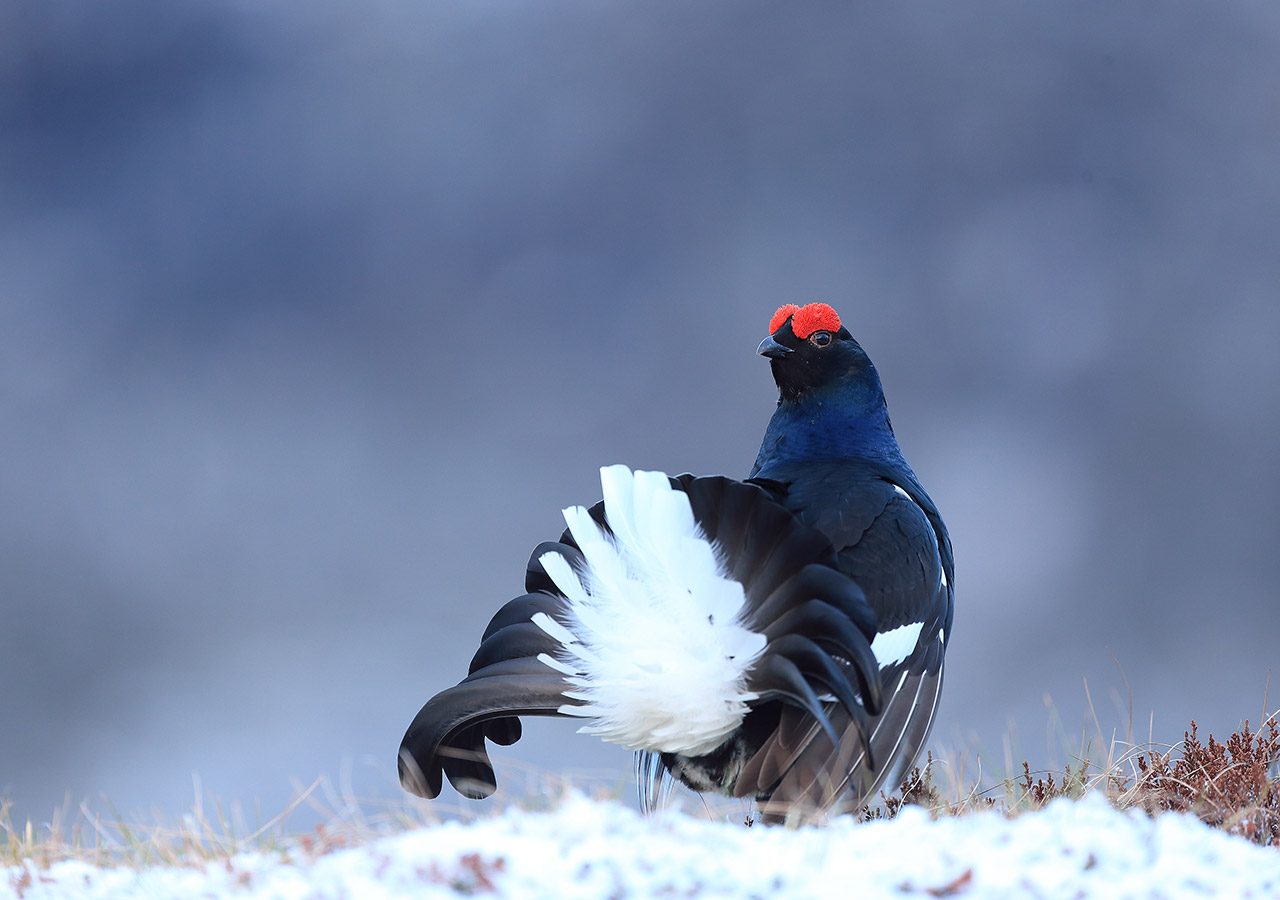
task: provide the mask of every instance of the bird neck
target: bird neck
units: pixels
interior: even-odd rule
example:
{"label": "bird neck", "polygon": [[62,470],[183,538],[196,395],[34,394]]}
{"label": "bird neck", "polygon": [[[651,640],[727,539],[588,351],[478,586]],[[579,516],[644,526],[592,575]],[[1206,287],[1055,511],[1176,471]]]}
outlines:
{"label": "bird neck", "polygon": [[901,452],[892,429],[882,389],[874,368],[867,368],[854,377],[839,380],[832,384],[805,392],[797,397],[783,397],[768,425],[752,475],[769,478],[768,470],[775,465],[812,460],[850,459],[892,462],[902,461]]}

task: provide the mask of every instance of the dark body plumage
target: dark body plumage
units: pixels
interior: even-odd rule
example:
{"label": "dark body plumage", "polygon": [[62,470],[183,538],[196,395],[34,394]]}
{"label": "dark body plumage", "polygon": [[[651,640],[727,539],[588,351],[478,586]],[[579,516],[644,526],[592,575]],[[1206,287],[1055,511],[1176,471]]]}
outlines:
{"label": "dark body plumage", "polygon": [[[781,396],[748,481],[681,476],[670,483],[688,495],[696,523],[718,547],[729,575],[745,587],[744,624],[769,640],[745,681],[756,697],[737,728],[709,753],[643,751],[640,760],[642,806],[651,806],[667,771],[694,789],[755,797],[769,819],[802,819],[821,811],[857,808],[913,761],[928,736],[942,682],[943,655],[950,633],[954,579],[950,541],[936,508],[905,461],[893,436],[878,375],[864,351],[843,327],[796,334],[790,316],[760,347],[770,359]],[[479,798],[491,792],[496,782],[483,742],[513,743],[520,735],[518,715],[562,715],[579,701],[567,696],[565,676],[544,662],[564,648],[532,620],[538,612],[566,625],[571,618],[565,597],[540,562],[550,549],[580,568],[586,564],[567,530],[558,543],[541,545],[530,560],[525,595],[502,607],[488,628],[465,681],[429,700],[406,733],[400,759],[402,783],[413,792],[433,798],[446,775],[462,793]],[[607,510],[597,503],[590,515],[607,530]]]}
{"label": "dark body plumage", "polygon": [[[767,792],[772,807],[784,814],[797,803],[809,808],[858,807],[911,765],[927,738],[942,685],[943,660],[953,612],[954,570],[950,538],[936,507],[903,456],[892,429],[878,372],[859,344],[842,327],[824,348],[796,336],[789,321],[762,345],[781,393],[749,480],[764,487],[799,520],[825,535],[836,554],[836,568],[858,584],[876,616],[878,634],[921,623],[919,635],[903,658],[881,668],[884,706],[867,731],[836,708],[829,711],[832,724],[842,736],[838,747],[810,723],[788,711],[783,722],[766,736],[763,748],[748,748],[745,754],[789,773]],[[699,769],[695,761],[684,762],[685,780]],[[669,760],[669,767],[681,775],[681,761]],[[787,761],[772,763],[771,753]],[[868,735],[871,753],[863,753]],[[734,793],[747,793],[740,783]]]}

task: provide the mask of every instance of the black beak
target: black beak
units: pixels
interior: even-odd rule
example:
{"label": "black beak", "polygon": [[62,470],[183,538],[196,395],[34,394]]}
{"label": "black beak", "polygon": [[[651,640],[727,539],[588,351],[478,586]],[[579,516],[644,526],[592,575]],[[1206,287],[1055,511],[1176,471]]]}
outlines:
{"label": "black beak", "polygon": [[773,337],[769,336],[762,341],[758,348],[758,353],[763,356],[773,359],[780,359],[785,357],[794,351],[776,342]]}

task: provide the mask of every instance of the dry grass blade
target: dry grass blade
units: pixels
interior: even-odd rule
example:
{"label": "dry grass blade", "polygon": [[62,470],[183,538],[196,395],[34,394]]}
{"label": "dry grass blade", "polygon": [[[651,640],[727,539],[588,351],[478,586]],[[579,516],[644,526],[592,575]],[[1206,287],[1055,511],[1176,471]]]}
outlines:
{"label": "dry grass blade", "polygon": [[[912,768],[894,793],[881,795],[880,805],[860,810],[863,821],[893,819],[907,806],[918,806],[937,818],[991,810],[1011,815],[1035,810],[1056,799],[1100,794],[1118,807],[1140,809],[1152,815],[1169,810],[1194,814],[1206,823],[1262,845],[1280,848],[1280,724],[1273,714],[1256,733],[1248,723],[1224,740],[1201,741],[1194,721],[1179,745],[1158,749],[1112,738],[1084,742],[1074,762],[1060,771],[1034,770],[1024,761],[1020,773],[984,789],[980,755],[975,776],[964,775],[972,760],[966,753],[937,760],[931,752],[923,765]],[[406,796],[380,802],[356,797],[347,776],[336,785],[324,779],[296,788],[294,801],[260,827],[246,827],[237,808],[206,802],[197,782],[195,806],[177,822],[130,823],[117,814],[105,817],[84,804],[64,803],[46,824],[14,823],[11,804],[0,799],[0,864],[28,873],[70,858],[101,866],[200,865],[248,851],[312,857],[453,817],[466,821],[502,810],[502,805],[427,803]],[[588,792],[598,798],[616,800],[626,791],[623,785],[602,786],[599,777],[582,773],[572,782],[509,759],[503,762],[509,775],[523,775],[524,787],[510,794],[524,810],[548,809],[569,791],[592,785]],[[738,802],[702,806],[707,818],[750,823],[754,820]],[[310,818],[324,823],[305,833],[287,830],[288,818],[304,806]],[[935,782],[935,771],[943,773],[943,788]]]}

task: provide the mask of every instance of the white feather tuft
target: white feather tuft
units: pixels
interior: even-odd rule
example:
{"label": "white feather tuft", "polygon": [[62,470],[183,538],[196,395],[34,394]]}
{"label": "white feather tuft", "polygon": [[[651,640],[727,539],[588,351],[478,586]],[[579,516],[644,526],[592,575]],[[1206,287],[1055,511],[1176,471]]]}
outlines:
{"label": "white feather tuft", "polygon": [[746,674],[765,645],[765,638],[740,624],[745,597],[742,585],[726,576],[717,553],[695,522],[686,493],[673,488],[664,473],[635,471],[617,464],[600,470],[606,513],[612,536],[601,530],[581,506],[564,510],[565,520],[585,559],[585,568],[578,572],[558,553],[546,553],[539,561],[568,601],[568,621],[564,625],[541,613],[532,620],[564,647],[558,659],[542,658],[545,663],[567,674],[573,688],[564,695],[583,704],[561,706],[560,713],[591,719],[580,730],[631,749],[699,755],[715,749],[740,724],[754,695],[745,689]]}
{"label": "white feather tuft", "polygon": [[922,622],[903,625],[877,634],[871,643],[871,648],[881,668],[898,663],[904,660],[914,651],[923,626]]}

